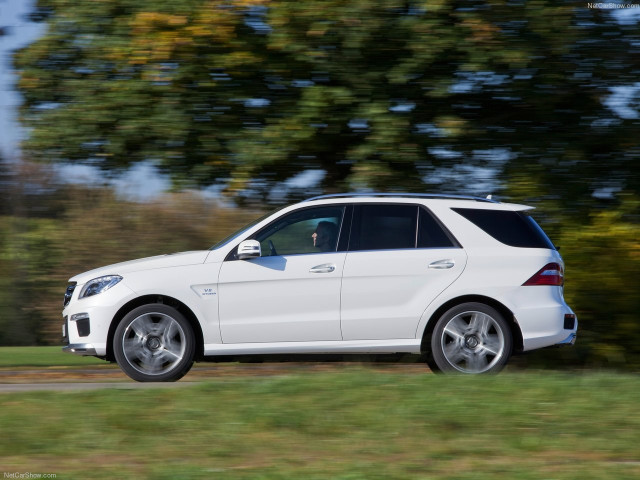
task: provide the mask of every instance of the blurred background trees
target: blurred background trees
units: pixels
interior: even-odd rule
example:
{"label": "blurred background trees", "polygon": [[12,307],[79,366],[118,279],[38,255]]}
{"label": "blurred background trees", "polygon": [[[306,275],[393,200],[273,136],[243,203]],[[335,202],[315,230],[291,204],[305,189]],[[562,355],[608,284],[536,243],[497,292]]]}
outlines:
{"label": "blurred background trees", "polygon": [[249,209],[240,210],[221,207],[215,202],[191,193],[167,194],[153,203],[136,203],[119,199],[109,188],[91,188],[62,184],[50,173],[38,166],[24,162],[18,165],[0,162],[0,203],[4,208],[0,216],[0,345],[58,344],[61,336],[61,295],[70,276],[93,268],[136,258],[188,250],[206,249],[242,225],[262,214]]}
{"label": "blurred background trees", "polygon": [[606,102],[616,89],[635,86],[640,62],[638,25],[621,23],[608,10],[588,9],[585,3],[532,1],[483,1],[470,3],[448,0],[417,2],[393,0],[322,1],[118,0],[91,1],[40,0],[41,11],[48,14],[48,33],[16,56],[15,64],[21,73],[20,88],[25,98],[22,119],[33,130],[23,149],[32,158],[52,162],[88,162],[108,171],[151,159],[170,174],[177,187],[219,184],[237,198],[264,199],[279,185],[305,171],[318,171],[322,178],[317,188],[324,191],[360,188],[413,190],[464,188],[483,171],[492,181],[483,190],[506,189],[511,195],[523,195],[510,180],[530,185],[534,199],[550,195],[576,207],[592,203],[593,194],[639,188],[634,160],[640,149],[632,133],[637,126],[637,111],[623,106],[616,111]]}
{"label": "blurred background trees", "polygon": [[[100,168],[106,177],[139,162],[152,162],[171,177],[175,190],[215,186],[236,203],[258,206],[281,203],[322,192],[369,190],[499,194],[500,199],[538,205],[538,218],[559,245],[567,263],[567,296],[581,319],[581,338],[568,361],[640,366],[640,357],[632,338],[640,334],[638,197],[640,170],[639,113],[640,31],[636,22],[580,2],[520,1],[328,1],[110,0],[94,1],[39,0],[37,16],[48,23],[47,35],[14,56],[25,102],[21,111],[22,122],[32,130],[22,149],[27,159],[50,164],[85,164]],[[124,204],[105,189],[57,188],[53,178],[33,185],[34,167],[32,172],[14,173],[2,194],[12,196],[2,207],[1,282],[15,283],[12,276],[19,274],[30,297],[46,282],[59,298],[68,275],[113,261],[174,250],[206,247],[242,221],[236,209],[217,208],[188,194],[170,196],[156,204]],[[52,341],[54,302],[18,313],[36,323],[24,328],[24,342]],[[25,307],[3,288],[0,299]],[[0,307],[0,326],[13,323]],[[3,330],[1,342],[13,342],[13,333]]]}

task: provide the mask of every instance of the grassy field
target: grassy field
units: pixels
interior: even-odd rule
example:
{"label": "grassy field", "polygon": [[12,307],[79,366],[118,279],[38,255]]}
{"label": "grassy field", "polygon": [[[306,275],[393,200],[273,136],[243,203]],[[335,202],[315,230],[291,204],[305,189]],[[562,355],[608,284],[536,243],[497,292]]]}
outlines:
{"label": "grassy field", "polygon": [[74,392],[41,392],[0,395],[0,465],[5,472],[56,473],[58,478],[309,479],[632,479],[640,478],[640,377],[610,373],[561,373],[544,372],[508,373],[496,376],[471,377],[385,373],[355,365],[333,373],[320,372],[264,377],[226,377],[173,389],[109,390]]}
{"label": "grassy field", "polygon": [[37,346],[35,347],[0,347],[0,368],[21,367],[38,367],[67,366],[72,367],[77,366],[100,365],[107,365],[105,361],[92,357],[83,357],[63,352],[61,346]]}

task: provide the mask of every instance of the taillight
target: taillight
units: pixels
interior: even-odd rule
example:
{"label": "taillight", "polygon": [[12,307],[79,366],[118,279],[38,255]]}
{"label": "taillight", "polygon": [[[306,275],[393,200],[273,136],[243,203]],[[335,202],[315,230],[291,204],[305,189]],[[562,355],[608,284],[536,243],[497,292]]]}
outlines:
{"label": "taillight", "polygon": [[522,285],[524,286],[545,285],[558,286],[562,286],[564,282],[563,267],[557,263],[549,263],[541,269]]}

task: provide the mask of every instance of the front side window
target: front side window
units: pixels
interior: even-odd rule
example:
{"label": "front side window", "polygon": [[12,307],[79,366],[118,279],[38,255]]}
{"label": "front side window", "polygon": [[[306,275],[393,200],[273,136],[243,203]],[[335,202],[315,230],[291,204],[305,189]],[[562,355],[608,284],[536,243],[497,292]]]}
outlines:
{"label": "front side window", "polygon": [[344,211],[344,206],[331,206],[329,207],[320,207],[308,208],[292,212],[284,216],[257,233],[254,237],[261,245],[262,256],[289,255],[328,252],[337,252],[338,239]]}

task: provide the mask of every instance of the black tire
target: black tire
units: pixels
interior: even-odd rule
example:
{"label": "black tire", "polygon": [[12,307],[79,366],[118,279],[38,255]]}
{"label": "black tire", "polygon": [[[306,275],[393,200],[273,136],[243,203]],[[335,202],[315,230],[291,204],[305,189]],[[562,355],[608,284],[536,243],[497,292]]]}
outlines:
{"label": "black tire", "polygon": [[431,351],[426,354],[424,360],[429,368],[432,372],[433,373],[438,374],[442,373],[442,371],[439,367],[435,361],[435,360]]}
{"label": "black tire", "polygon": [[499,372],[507,363],[511,355],[513,342],[511,330],[508,323],[498,311],[488,305],[480,303],[465,303],[453,307],[443,314],[437,322],[431,337],[431,352],[430,357],[437,368],[443,372],[474,374]]}
{"label": "black tire", "polygon": [[191,325],[181,313],[172,307],[162,304],[149,304],[138,307],[127,314],[119,324],[115,331],[113,341],[115,359],[122,370],[131,378],[140,382],[171,382],[182,378],[190,369],[193,364],[195,352],[195,337]]}

